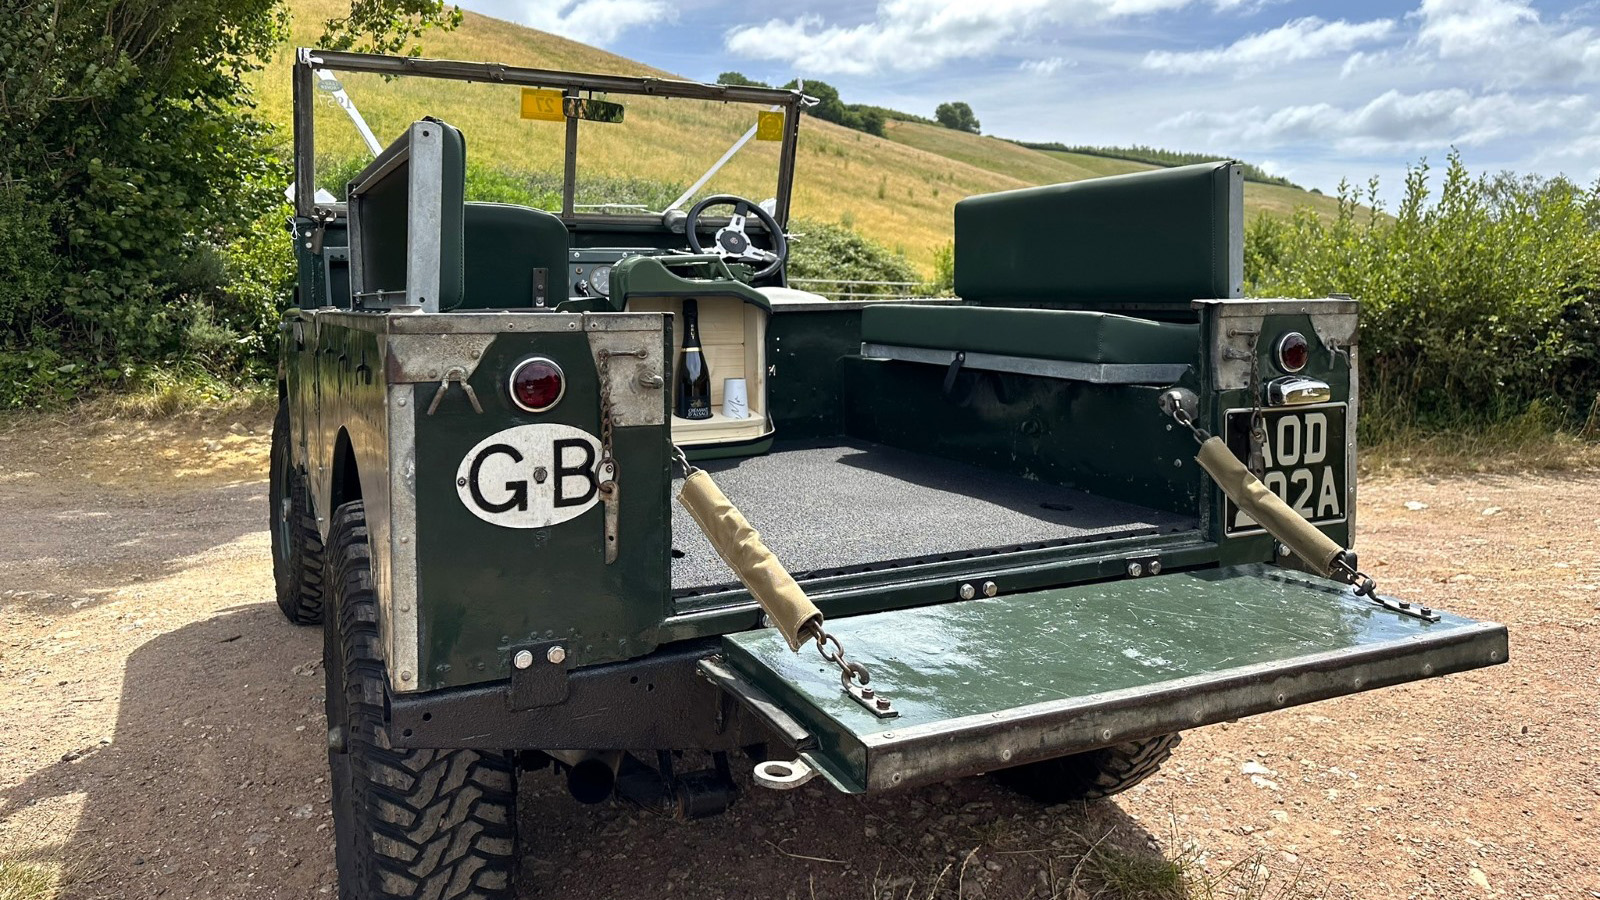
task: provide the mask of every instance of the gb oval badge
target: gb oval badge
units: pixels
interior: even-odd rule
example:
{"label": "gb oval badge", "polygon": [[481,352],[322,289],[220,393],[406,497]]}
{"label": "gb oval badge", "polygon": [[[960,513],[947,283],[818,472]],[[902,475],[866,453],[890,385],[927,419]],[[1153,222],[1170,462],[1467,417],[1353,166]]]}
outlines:
{"label": "gb oval badge", "polygon": [[482,520],[504,527],[528,529],[546,527],[572,520],[599,502],[597,470],[601,446],[597,437],[572,426],[550,423],[515,426],[487,437],[470,450],[462,460],[454,478],[458,494],[465,507]]}

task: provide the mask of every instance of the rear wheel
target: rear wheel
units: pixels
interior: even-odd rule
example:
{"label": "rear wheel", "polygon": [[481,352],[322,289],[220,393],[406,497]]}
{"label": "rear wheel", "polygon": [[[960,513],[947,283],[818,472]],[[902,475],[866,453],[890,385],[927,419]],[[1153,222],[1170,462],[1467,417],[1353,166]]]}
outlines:
{"label": "rear wheel", "polygon": [[386,723],[387,677],[380,649],[377,600],[372,585],[368,538],[361,501],[339,507],[329,538],[329,606],[324,629],[324,668],[337,866],[342,900],[486,900],[509,897],[515,861],[515,774],[509,756],[466,750],[404,750],[391,747]]}
{"label": "rear wheel", "polygon": [[1122,792],[1153,776],[1181,741],[1181,734],[1175,733],[1117,745],[1085,753],[1032,763],[993,773],[997,781],[1039,801],[1052,804],[1075,801],[1094,801]]}
{"label": "rear wheel", "polygon": [[289,412],[286,404],[281,400],[273,425],[269,471],[270,526],[276,599],[285,616],[296,625],[312,625],[322,621],[324,549],[310,505],[305,479],[295,468],[292,461]]}

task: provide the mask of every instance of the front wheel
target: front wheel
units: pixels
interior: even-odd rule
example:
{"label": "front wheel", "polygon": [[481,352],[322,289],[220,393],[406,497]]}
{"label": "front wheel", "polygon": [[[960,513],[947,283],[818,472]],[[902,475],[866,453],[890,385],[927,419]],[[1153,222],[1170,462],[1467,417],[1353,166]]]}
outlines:
{"label": "front wheel", "polygon": [[324,625],[324,666],[337,869],[342,900],[494,900],[510,896],[516,856],[515,771],[508,755],[467,750],[396,749],[390,744],[385,716],[387,676],[380,648],[377,599],[372,585],[370,552],[362,502],[356,501],[339,507],[329,538],[329,605]]}
{"label": "front wheel", "polygon": [[1181,741],[1181,734],[1173,733],[1144,740],[1115,745],[1084,753],[1031,763],[993,773],[997,781],[1041,802],[1053,804],[1076,801],[1096,801],[1124,791],[1154,775]]}

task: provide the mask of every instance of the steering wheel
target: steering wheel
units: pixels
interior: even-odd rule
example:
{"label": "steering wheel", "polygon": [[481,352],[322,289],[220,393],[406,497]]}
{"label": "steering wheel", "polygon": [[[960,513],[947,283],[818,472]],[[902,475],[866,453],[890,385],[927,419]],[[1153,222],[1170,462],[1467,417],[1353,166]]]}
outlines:
{"label": "steering wheel", "polygon": [[[754,278],[764,278],[774,275],[781,269],[788,255],[787,241],[783,232],[774,218],[758,204],[735,195],[719,194],[704,198],[691,208],[683,222],[689,244],[696,253],[713,252],[726,259],[765,265],[754,273]],[[727,225],[716,232],[713,246],[709,251],[702,245],[698,231],[699,218],[708,207],[732,204],[735,210]],[[752,214],[761,222],[774,248],[770,251],[755,247],[745,229],[747,218]]]}

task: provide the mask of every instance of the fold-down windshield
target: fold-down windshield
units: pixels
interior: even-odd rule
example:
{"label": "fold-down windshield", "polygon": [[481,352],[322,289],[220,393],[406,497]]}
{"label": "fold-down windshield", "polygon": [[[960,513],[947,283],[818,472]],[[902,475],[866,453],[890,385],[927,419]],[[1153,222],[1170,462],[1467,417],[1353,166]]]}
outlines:
{"label": "fold-down windshield", "polygon": [[[363,126],[385,146],[416,120],[430,115],[460,128],[467,140],[467,199],[513,203],[559,212],[571,219],[659,217],[670,208],[685,209],[711,194],[730,193],[773,204],[780,222],[785,220],[800,94],[792,92],[641,78],[583,75],[434,60],[416,60],[305,50],[296,71],[297,175],[311,174],[314,186],[343,200],[346,182],[374,156]],[[598,100],[621,106],[620,122],[611,105],[587,106],[574,100]]]}

